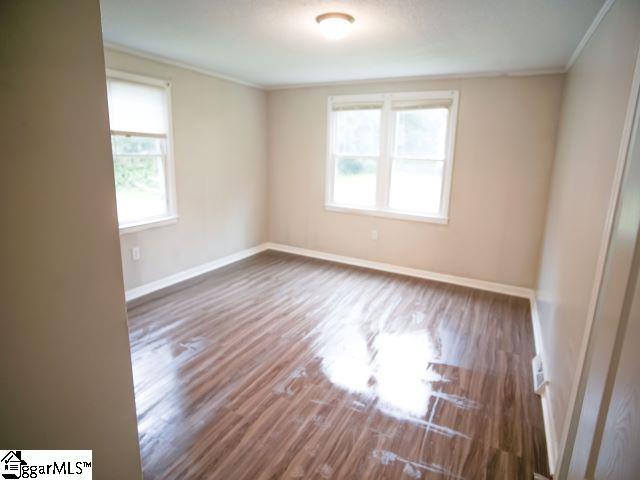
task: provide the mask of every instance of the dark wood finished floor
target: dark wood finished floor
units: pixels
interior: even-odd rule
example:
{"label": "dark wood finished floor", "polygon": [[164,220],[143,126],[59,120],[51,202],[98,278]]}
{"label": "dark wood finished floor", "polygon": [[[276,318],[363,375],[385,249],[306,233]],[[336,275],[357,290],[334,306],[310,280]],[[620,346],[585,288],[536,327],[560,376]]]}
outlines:
{"label": "dark wood finished floor", "polygon": [[523,299],[267,251],[216,272],[183,289],[129,310],[129,320],[144,479],[332,479],[532,479],[533,471],[548,475],[541,405],[532,390],[530,362],[534,352],[528,301]]}

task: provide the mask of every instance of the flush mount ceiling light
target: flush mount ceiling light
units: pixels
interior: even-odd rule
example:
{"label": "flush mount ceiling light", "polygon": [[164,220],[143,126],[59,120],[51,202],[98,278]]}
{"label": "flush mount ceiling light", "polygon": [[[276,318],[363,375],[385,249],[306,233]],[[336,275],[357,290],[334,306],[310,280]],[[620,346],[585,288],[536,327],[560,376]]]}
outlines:
{"label": "flush mount ceiling light", "polygon": [[345,13],[332,12],[320,15],[316,18],[316,22],[319,24],[321,31],[326,38],[332,40],[337,40],[346,36],[349,32],[351,25],[355,20],[352,16]]}

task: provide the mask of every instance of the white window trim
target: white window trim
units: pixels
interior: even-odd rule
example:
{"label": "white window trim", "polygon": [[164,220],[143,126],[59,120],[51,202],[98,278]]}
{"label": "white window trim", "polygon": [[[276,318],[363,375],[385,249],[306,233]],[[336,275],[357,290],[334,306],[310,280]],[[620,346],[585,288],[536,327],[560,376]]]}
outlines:
{"label": "white window trim", "polygon": [[[447,224],[449,220],[449,212],[457,121],[459,92],[455,90],[431,91],[377,94],[328,96],[327,105],[327,127],[325,189],[325,210],[344,213],[358,214],[441,224]],[[452,103],[449,108],[448,129],[448,134],[444,164],[443,184],[440,211],[437,215],[425,215],[392,210],[383,206],[388,204],[391,168],[393,153],[391,149],[393,145],[394,125],[388,125],[390,118],[390,106],[392,100],[448,100]],[[333,202],[335,166],[332,143],[334,138],[332,114],[334,104],[351,103],[369,103],[372,102],[383,102],[381,121],[381,140],[376,189],[376,207],[372,208],[340,205]]]}
{"label": "white window trim", "polygon": [[140,221],[123,224],[119,224],[119,231],[121,235],[137,232],[148,229],[171,225],[177,223],[178,219],[174,155],[173,140],[171,82],[166,79],[154,78],[112,69],[106,69],[106,77],[119,79],[148,85],[164,87],[166,95],[165,94],[168,121],[167,130],[167,150],[165,162],[165,185],[167,197],[167,205],[168,209],[167,214],[161,216],[149,218]]}

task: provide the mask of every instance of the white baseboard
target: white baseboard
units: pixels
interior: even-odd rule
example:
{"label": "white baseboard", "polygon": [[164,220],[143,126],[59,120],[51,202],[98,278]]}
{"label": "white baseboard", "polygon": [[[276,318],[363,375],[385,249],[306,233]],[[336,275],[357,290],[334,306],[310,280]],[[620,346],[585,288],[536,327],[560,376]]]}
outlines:
{"label": "white baseboard", "polygon": [[275,243],[266,243],[266,249],[273,250],[320,259],[387,272],[452,284],[488,291],[526,298],[531,298],[534,293],[532,289],[480,280],[412,268],[399,266],[390,264],[334,254]]}
{"label": "white baseboard", "polygon": [[357,258],[333,254],[276,243],[265,243],[179,272],[125,291],[125,297],[127,302],[137,299],[144,296],[217,269],[267,250],[271,250],[283,252],[377,270],[468,287],[488,291],[526,298],[533,298],[533,290],[527,288],[497,283],[440,273],[400,266]]}
{"label": "white baseboard", "polygon": [[234,253],[230,255],[193,267],[140,286],[125,291],[125,300],[128,302],[179,283],[212,271],[238,261],[254,255],[267,249],[265,243],[260,245]]}
{"label": "white baseboard", "polygon": [[558,445],[556,440],[555,429],[552,419],[551,401],[550,400],[548,387],[547,385],[541,396],[541,400],[543,415],[545,430],[545,436],[547,447],[547,452],[549,464],[549,470],[552,476],[555,474],[557,458],[558,458]]}
{"label": "white baseboard", "polygon": [[[555,426],[553,421],[552,408],[550,397],[549,383],[547,383],[541,395],[541,399],[544,423],[550,474],[554,475],[558,454],[558,444]],[[530,298],[532,323],[533,327],[536,354],[541,357],[546,380],[548,378],[548,373],[550,366],[545,355],[541,329],[540,320],[535,293],[533,293]]]}

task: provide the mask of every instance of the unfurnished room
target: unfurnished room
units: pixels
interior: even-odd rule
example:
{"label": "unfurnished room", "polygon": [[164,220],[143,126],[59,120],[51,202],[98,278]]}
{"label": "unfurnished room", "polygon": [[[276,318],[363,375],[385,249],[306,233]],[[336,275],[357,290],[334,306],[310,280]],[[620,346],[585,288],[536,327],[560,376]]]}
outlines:
{"label": "unfurnished room", "polygon": [[0,93],[2,241],[2,386],[0,390],[0,474],[5,478],[132,480],[190,479],[631,480],[640,479],[640,0],[0,0]]}

